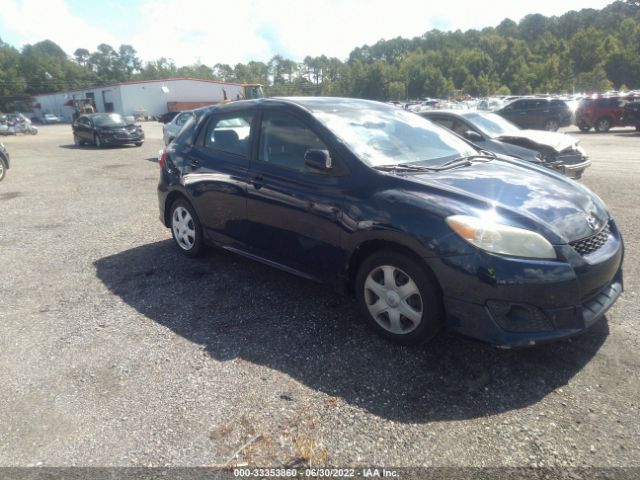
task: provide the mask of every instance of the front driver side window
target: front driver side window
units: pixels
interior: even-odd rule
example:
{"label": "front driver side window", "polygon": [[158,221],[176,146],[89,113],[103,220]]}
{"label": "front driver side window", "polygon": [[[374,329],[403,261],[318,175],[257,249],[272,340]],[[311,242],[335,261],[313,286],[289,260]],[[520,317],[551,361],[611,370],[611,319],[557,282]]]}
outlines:
{"label": "front driver side window", "polygon": [[301,172],[318,174],[322,172],[306,167],[304,159],[305,152],[310,149],[328,150],[325,144],[304,123],[288,114],[273,112],[265,112],[262,121],[259,160],[266,163],[273,164]]}

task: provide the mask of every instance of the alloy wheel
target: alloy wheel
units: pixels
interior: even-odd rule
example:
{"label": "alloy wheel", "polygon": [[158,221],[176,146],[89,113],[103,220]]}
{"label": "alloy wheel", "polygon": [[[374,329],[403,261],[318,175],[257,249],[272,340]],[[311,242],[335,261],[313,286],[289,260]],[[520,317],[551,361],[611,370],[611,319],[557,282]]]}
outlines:
{"label": "alloy wheel", "polygon": [[607,132],[611,127],[611,122],[608,118],[603,118],[598,121],[596,129],[600,132]]}
{"label": "alloy wheel", "polygon": [[552,131],[557,131],[559,128],[559,122],[554,119],[550,119],[545,122],[545,130]]}

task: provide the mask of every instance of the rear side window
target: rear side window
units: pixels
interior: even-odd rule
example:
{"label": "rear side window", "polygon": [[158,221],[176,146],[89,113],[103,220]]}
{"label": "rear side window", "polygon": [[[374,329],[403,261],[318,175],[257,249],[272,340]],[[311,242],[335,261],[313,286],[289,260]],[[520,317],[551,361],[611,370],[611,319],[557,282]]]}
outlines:
{"label": "rear side window", "polygon": [[242,113],[230,114],[223,116],[214,116],[210,121],[207,127],[204,138],[204,147],[208,149],[216,150],[248,158],[248,154],[251,125],[253,114],[252,112],[240,112]]}

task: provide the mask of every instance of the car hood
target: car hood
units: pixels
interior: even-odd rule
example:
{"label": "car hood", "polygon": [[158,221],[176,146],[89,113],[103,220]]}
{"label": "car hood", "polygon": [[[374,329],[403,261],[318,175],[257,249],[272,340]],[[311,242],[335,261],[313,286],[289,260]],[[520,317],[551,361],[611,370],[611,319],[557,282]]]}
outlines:
{"label": "car hood", "polygon": [[448,215],[459,214],[486,216],[502,223],[535,231],[543,235],[554,244],[561,244],[588,237],[598,232],[610,218],[603,202],[593,193],[581,184],[543,167],[535,166],[523,161],[512,160],[494,160],[489,162],[480,162],[443,171],[405,176],[408,181],[427,186],[432,195],[431,202],[437,202],[441,213]]}
{"label": "car hood", "polygon": [[576,149],[578,142],[576,139],[566,134],[536,130],[522,130],[520,134],[516,135],[512,134],[496,137],[497,140],[508,143],[517,145],[525,148],[529,148],[538,150],[546,148],[550,148],[559,153],[569,149]]}

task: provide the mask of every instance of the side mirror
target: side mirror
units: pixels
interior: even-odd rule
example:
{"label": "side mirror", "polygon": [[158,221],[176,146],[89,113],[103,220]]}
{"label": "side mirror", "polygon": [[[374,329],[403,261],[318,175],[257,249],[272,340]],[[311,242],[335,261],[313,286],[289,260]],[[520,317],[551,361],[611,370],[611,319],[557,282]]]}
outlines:
{"label": "side mirror", "polygon": [[481,135],[477,132],[470,130],[468,130],[463,133],[464,138],[465,138],[471,141],[482,141],[483,139],[482,135]]}
{"label": "side mirror", "polygon": [[304,159],[305,165],[306,165],[313,169],[322,171],[326,171],[332,169],[332,160],[328,151],[319,149],[309,149],[305,152]]}

